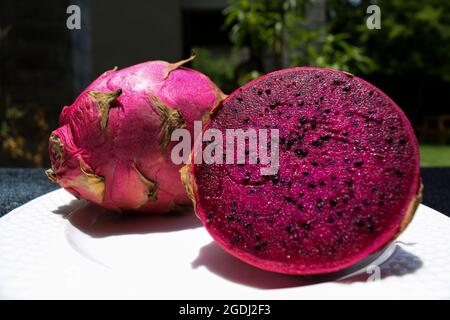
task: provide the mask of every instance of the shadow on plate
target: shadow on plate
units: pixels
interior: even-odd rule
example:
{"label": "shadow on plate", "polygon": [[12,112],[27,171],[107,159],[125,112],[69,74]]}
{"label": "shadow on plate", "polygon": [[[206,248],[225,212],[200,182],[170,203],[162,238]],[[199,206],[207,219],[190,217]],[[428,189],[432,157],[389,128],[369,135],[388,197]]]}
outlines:
{"label": "shadow on plate", "polygon": [[93,237],[106,237],[115,235],[140,234],[179,231],[179,230],[190,229],[201,227],[201,221],[194,215],[192,208],[184,208],[172,213],[162,214],[122,213],[113,212],[93,204],[88,203],[80,207],[73,204],[74,200],[68,205],[61,207],[53,212],[61,214],[75,227],[81,231]]}
{"label": "shadow on plate", "polygon": [[84,200],[73,199],[67,204],[60,206],[56,209],[53,212],[53,213],[58,214],[65,218],[68,218],[69,215],[76,210],[81,207],[85,205],[86,205],[87,202]]}
{"label": "shadow on plate", "polygon": [[324,275],[304,276],[292,276],[274,273],[258,269],[241,261],[224,251],[216,243],[212,242],[200,249],[198,257],[192,263],[192,268],[205,267],[210,271],[229,281],[256,288],[263,289],[277,289],[304,286],[328,282],[335,282],[345,284],[350,284],[356,282],[364,282],[384,279],[393,276],[402,276],[416,271],[422,266],[422,262],[420,258],[410,253],[398,245],[394,244],[384,251],[366,258],[360,262],[342,271],[337,272]]}
{"label": "shadow on plate", "polygon": [[341,278],[339,282],[350,284],[356,282],[367,282],[381,280],[391,277],[399,277],[416,272],[419,269],[423,266],[422,260],[417,256],[407,251],[402,246],[396,245],[395,246],[393,254],[386,260],[380,264],[375,262],[365,265],[359,273]]}

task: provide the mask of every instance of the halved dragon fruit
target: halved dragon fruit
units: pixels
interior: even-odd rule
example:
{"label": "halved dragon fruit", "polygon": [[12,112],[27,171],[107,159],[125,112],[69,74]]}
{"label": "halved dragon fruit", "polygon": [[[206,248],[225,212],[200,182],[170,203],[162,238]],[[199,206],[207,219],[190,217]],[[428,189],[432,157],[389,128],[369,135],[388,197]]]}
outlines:
{"label": "halved dragon fruit", "polygon": [[261,269],[288,274],[319,274],[340,270],[383,248],[399,235],[410,222],[421,199],[418,146],[410,123],[396,104],[376,87],[348,73],[329,69],[305,67],[278,71],[259,78],[232,93],[214,112],[204,131],[213,128],[223,132],[227,129],[279,129],[279,169],[276,175],[261,175],[262,164],[225,164],[193,164],[183,168],[182,175],[189,194],[194,201],[196,212],[215,241],[225,250],[240,259]]}
{"label": "halved dragon fruit", "polygon": [[60,116],[59,128],[52,132],[49,142],[49,149],[52,168],[46,172],[50,180],[58,183],[76,197],[86,199],[105,207],[116,210],[128,210],[148,212],[165,212],[190,203],[179,177],[179,165],[175,165],[170,158],[171,143],[170,138],[173,130],[183,127],[193,133],[193,122],[207,116],[210,110],[219,104],[224,96],[208,77],[196,71],[180,67],[192,58],[171,64],[163,61],[150,61],[120,70],[114,69],[105,73],[95,80],[76,100],[71,106],[65,106]]}

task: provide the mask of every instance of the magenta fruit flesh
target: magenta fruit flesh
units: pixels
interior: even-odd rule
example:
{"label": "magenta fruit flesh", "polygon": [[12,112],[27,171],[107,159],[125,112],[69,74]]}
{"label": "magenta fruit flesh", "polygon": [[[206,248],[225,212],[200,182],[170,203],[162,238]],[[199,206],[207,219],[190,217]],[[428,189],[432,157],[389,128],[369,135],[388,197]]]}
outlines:
{"label": "magenta fruit flesh", "polygon": [[305,67],[284,70],[272,73],[255,80],[234,92],[215,111],[206,128],[216,128],[223,131],[228,128],[280,129],[280,169],[276,176],[261,176],[258,163],[241,165],[197,164],[184,168],[184,181],[195,204],[196,212],[212,236],[222,248],[242,260],[262,269],[288,274],[318,274],[340,270],[383,248],[399,235],[410,221],[421,198],[418,145],[410,123],[397,105],[376,87],[348,73],[327,69]]}

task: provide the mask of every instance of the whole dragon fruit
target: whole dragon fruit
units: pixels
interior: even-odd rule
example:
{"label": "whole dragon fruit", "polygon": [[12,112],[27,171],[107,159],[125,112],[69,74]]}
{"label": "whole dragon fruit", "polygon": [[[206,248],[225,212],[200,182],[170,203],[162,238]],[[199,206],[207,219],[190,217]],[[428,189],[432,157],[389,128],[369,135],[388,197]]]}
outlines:
{"label": "whole dragon fruit", "polygon": [[177,206],[190,203],[179,177],[179,167],[170,160],[171,134],[174,129],[184,127],[192,133],[194,120],[202,119],[225,97],[207,76],[195,71],[181,66],[191,60],[193,57],[173,64],[163,61],[150,61],[120,70],[114,69],[105,73],[95,80],[75,101],[72,105],[63,108],[59,121],[59,128],[52,132],[49,141],[49,150],[52,167],[45,172],[50,180],[58,183],[76,197],[85,199],[114,210],[129,210],[147,212],[165,212],[173,209]]}
{"label": "whole dragon fruit", "polygon": [[[392,100],[372,85],[346,72],[318,68],[304,67],[278,71],[257,79],[234,92],[215,110],[204,131],[212,128],[224,131],[229,128],[240,129],[279,129],[279,169],[276,175],[261,175],[262,163],[250,164],[247,158],[245,164],[194,164],[183,167],[182,173],[188,192],[193,200],[197,214],[215,241],[225,250],[243,261],[262,269],[288,274],[319,274],[340,270],[383,248],[399,235],[411,220],[421,198],[418,145],[411,126],[404,114]],[[202,147],[191,156],[206,148],[204,142]]]}

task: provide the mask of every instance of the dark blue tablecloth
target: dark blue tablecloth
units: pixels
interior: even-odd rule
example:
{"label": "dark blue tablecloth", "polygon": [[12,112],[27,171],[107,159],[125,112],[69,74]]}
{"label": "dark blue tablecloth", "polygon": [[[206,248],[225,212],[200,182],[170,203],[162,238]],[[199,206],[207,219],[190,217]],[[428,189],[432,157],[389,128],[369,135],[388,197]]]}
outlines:
{"label": "dark blue tablecloth", "polygon": [[[44,173],[44,169],[22,169],[0,168],[0,217],[17,207],[41,195],[58,188],[58,186],[49,182]],[[450,216],[450,168],[422,168],[422,177],[425,188],[424,193],[424,204]]]}

